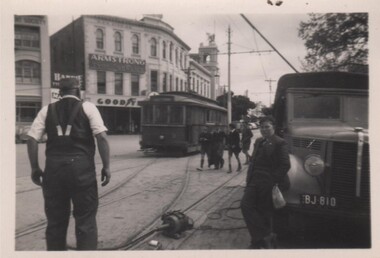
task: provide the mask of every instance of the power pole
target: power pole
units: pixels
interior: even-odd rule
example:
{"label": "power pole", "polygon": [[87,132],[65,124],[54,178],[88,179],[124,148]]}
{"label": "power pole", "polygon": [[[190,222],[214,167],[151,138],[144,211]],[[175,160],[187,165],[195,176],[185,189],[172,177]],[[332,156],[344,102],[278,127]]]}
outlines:
{"label": "power pole", "polygon": [[232,121],[232,112],[231,93],[231,60],[230,62],[231,56],[231,30],[229,25],[228,28],[228,67],[228,98],[227,102],[228,116],[228,123],[229,125]]}
{"label": "power pole", "polygon": [[271,83],[277,81],[275,80],[270,79],[268,80],[264,80],[268,82],[269,82],[269,106],[270,106],[272,101],[271,100],[272,90]]}
{"label": "power pole", "polygon": [[190,63],[187,69],[182,69],[185,73],[187,76],[187,86],[185,90],[187,91],[185,92],[190,92],[191,90],[191,71],[195,70],[196,69],[192,69]]}

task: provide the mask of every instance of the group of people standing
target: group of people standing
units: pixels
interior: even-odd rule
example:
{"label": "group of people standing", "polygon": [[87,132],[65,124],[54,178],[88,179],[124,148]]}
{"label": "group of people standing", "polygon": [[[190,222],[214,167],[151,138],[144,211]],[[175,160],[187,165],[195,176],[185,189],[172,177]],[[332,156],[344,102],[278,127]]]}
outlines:
{"label": "group of people standing", "polygon": [[224,164],[223,154],[225,146],[227,146],[228,152],[228,165],[229,165],[227,173],[231,173],[232,171],[231,159],[234,154],[238,164],[237,172],[241,172],[242,166],[239,155],[241,151],[246,155],[246,160],[245,165],[249,164],[249,160],[250,156],[248,152],[251,144],[251,139],[253,136],[253,134],[249,127],[247,123],[243,123],[242,130],[242,138],[232,122],[229,126],[229,132],[227,135],[223,130],[221,126],[217,127],[213,132],[209,126],[205,126],[199,136],[199,142],[201,146],[201,156],[200,167],[196,169],[202,172],[205,161],[205,157],[207,157],[208,166],[209,168],[214,165],[214,168],[217,169],[223,168]]}

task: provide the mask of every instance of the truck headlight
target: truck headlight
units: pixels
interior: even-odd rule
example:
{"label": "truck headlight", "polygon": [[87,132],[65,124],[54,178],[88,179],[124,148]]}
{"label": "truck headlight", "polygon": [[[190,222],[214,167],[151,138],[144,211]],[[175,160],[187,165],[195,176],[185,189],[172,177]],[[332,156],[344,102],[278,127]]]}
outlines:
{"label": "truck headlight", "polygon": [[325,164],[324,162],[319,155],[314,154],[310,154],[312,155],[307,156],[304,162],[304,167],[307,173],[312,176],[318,176],[322,174],[324,170],[325,166]]}

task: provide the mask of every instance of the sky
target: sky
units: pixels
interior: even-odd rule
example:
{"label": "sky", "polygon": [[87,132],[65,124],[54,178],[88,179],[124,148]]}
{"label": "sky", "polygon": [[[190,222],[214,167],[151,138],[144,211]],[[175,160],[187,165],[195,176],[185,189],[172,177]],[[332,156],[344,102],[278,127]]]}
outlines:
{"label": "sky", "polygon": [[[254,102],[260,101],[266,105],[273,101],[278,79],[283,75],[294,71],[262,38],[259,34],[252,29],[239,13],[223,14],[204,13],[198,14],[183,12],[161,12],[164,21],[174,28],[174,33],[180,37],[185,43],[191,47],[190,53],[197,53],[200,43],[207,44],[207,33],[215,34],[215,40],[219,50],[218,61],[220,72],[220,85],[228,85],[228,36],[227,29],[231,28],[231,52],[236,54],[231,54],[231,90],[236,95],[247,95]],[[305,13],[301,14],[267,14],[243,13],[264,36],[297,70],[301,70],[301,61],[306,53],[303,40],[298,37],[298,29],[300,21],[307,21],[309,16]],[[48,15],[49,27],[49,34],[51,35],[78,17],[80,15]],[[141,19],[145,13],[121,14],[123,15],[108,13],[109,14],[130,19]],[[250,51],[265,51],[254,53],[240,53]]]}

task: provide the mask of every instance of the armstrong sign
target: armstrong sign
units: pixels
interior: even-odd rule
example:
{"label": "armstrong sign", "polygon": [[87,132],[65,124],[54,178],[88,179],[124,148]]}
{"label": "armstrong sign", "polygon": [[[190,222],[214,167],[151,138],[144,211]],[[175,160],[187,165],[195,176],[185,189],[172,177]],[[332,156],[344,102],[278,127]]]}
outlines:
{"label": "armstrong sign", "polygon": [[145,60],[134,58],[128,58],[116,56],[112,56],[99,54],[89,54],[89,68],[95,70],[101,70],[108,71],[121,72],[137,74],[144,74],[146,70],[146,64]]}

